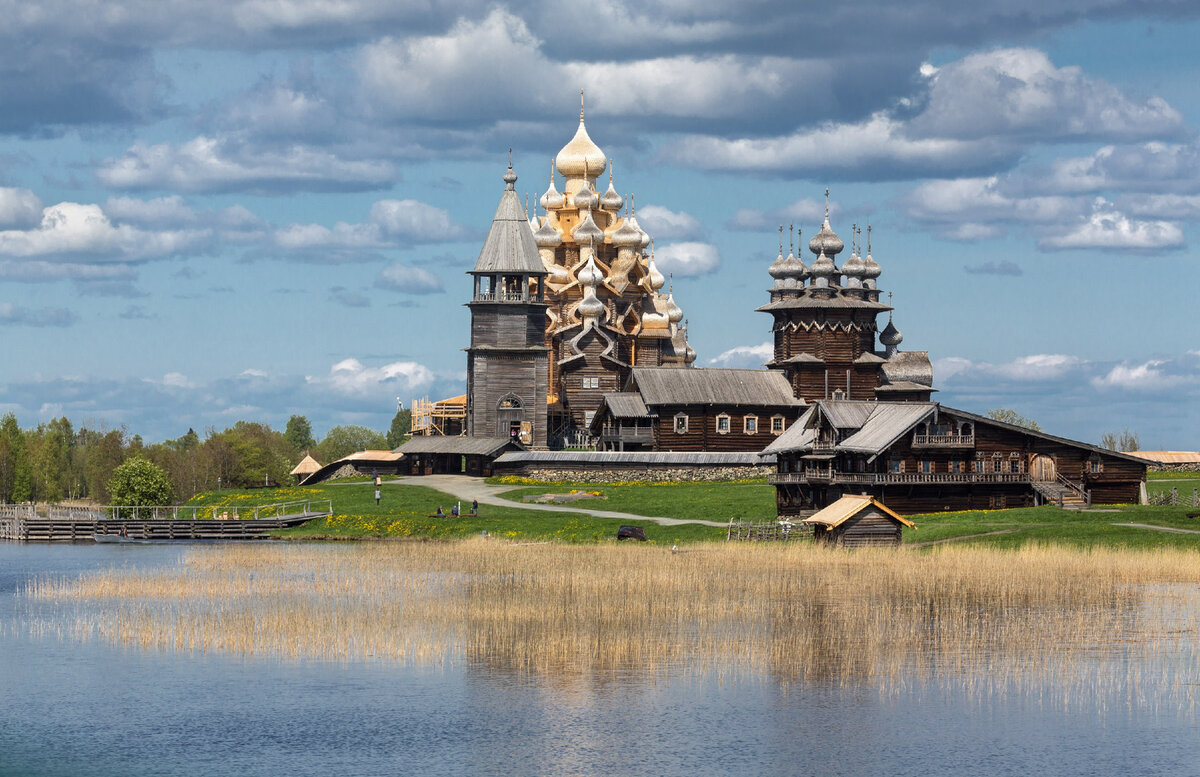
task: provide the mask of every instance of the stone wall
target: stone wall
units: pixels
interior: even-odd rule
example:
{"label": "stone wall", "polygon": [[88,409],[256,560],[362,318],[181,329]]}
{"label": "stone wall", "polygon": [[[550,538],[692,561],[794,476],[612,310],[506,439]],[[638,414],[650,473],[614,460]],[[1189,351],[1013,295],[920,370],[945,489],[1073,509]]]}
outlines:
{"label": "stone wall", "polygon": [[744,480],[767,477],[775,471],[774,465],[745,466],[675,466],[671,467],[611,466],[602,469],[571,467],[573,466],[549,467],[544,464],[507,467],[501,472],[498,468],[495,474],[499,476],[514,476],[549,482],[600,483],[631,481],[666,482],[685,481],[711,482]]}
{"label": "stone wall", "polygon": [[1180,472],[1200,472],[1200,463],[1193,462],[1189,463],[1170,464],[1160,463],[1153,464],[1149,467],[1149,471]]}

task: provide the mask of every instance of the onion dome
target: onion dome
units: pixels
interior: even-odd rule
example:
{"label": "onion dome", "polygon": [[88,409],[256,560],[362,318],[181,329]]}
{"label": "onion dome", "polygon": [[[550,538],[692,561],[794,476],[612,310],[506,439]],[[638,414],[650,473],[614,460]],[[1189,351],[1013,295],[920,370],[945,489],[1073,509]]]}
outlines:
{"label": "onion dome", "polygon": [[649,279],[650,287],[655,291],[660,290],[666,283],[666,279],[657,268],[654,260],[653,253],[648,260],[647,278]]}
{"label": "onion dome", "polygon": [[873,258],[871,254],[871,227],[869,224],[868,229],[868,240],[867,255],[864,264],[863,278],[871,280],[878,278],[881,273],[881,267]]}
{"label": "onion dome", "polygon": [[539,248],[555,248],[562,244],[562,238],[557,228],[551,225],[548,216],[542,224],[541,227],[534,232],[534,238],[536,243]]}
{"label": "onion dome", "polygon": [[903,335],[894,325],[890,314],[887,326],[879,336],[879,341],[891,351],[903,341]]}
{"label": "onion dome", "polygon": [[624,198],[615,190],[613,182],[612,165],[610,160],[609,167],[610,176],[608,188],[605,193],[599,199],[599,205],[601,209],[611,212],[617,212],[624,206]]}
{"label": "onion dome", "polygon": [[620,227],[613,232],[611,239],[612,244],[618,248],[640,248],[642,233],[632,225],[628,219],[622,222]]}
{"label": "onion dome", "polygon": [[590,210],[597,207],[599,199],[595,193],[590,187],[585,185],[572,197],[572,205],[580,210]]}
{"label": "onion dome", "polygon": [[639,225],[636,218],[636,210],[635,206],[629,218],[629,223],[636,229],[637,229],[641,236],[640,248],[645,249],[650,243],[650,237]]}
{"label": "onion dome", "polygon": [[684,362],[687,364],[691,364],[696,361],[697,355],[695,351],[688,345],[685,350],[684,357]]}
{"label": "onion dome", "polygon": [[579,126],[573,138],[558,153],[555,160],[556,167],[559,173],[568,178],[583,178],[602,174],[606,167],[606,157],[602,150],[592,141],[587,132],[584,121],[584,113],[581,105]]}
{"label": "onion dome", "polygon": [[584,217],[574,229],[572,235],[574,242],[579,245],[592,245],[604,242],[604,233],[596,224],[592,217],[591,211],[589,209]]}
{"label": "onion dome", "polygon": [[673,290],[667,297],[666,311],[668,319],[671,323],[679,323],[683,318],[683,311],[675,302],[673,298]]}
{"label": "onion dome", "polygon": [[865,264],[859,256],[856,250],[852,250],[852,254],[842,266],[841,271],[847,278],[863,278],[865,271]]}
{"label": "onion dome", "polygon": [[589,284],[586,288],[584,297],[575,310],[582,318],[598,318],[604,315],[605,311],[605,305],[596,295],[594,286]]}
{"label": "onion dome", "polygon": [[831,259],[843,250],[844,242],[835,234],[830,225],[829,212],[828,189],[826,189],[826,196],[825,219],[819,232],[810,240],[809,247],[811,252],[815,255],[824,254]]}
{"label": "onion dome", "polygon": [[774,262],[768,267],[768,272],[771,277],[777,281],[781,281],[787,273],[784,257],[782,253],[782,248],[780,248],[780,252]]}
{"label": "onion dome", "polygon": [[824,281],[824,285],[829,285],[829,281],[833,276],[837,275],[838,271],[832,260],[823,252],[819,254],[818,258],[810,268],[810,274],[813,279],[818,282]]}
{"label": "onion dome", "polygon": [[540,199],[540,203],[543,209],[547,211],[561,209],[565,204],[565,196],[557,191],[555,182],[554,169],[552,164],[549,187]]}
{"label": "onion dome", "polygon": [[660,310],[663,300],[648,295],[643,298],[641,319],[642,329],[662,330],[669,328],[669,321],[668,317],[664,311]]}
{"label": "onion dome", "polygon": [[582,285],[593,288],[599,285],[603,280],[603,274],[596,265],[593,258],[590,257],[585,265],[578,273],[577,278]]}

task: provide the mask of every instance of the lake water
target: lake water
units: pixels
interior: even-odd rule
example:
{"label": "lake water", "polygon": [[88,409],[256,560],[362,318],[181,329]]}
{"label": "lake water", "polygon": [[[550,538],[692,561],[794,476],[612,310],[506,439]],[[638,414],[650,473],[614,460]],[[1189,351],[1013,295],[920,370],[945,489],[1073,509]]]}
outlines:
{"label": "lake water", "polygon": [[873,687],[779,684],[770,675],[676,671],[663,675],[514,675],[456,660],[432,669],[383,663],[336,663],[141,651],[76,640],[53,628],[31,629],[22,587],[33,575],[78,573],[117,566],[176,565],[182,551],[176,546],[43,546],[0,543],[0,775],[689,775],[1195,775],[1200,773],[1200,736],[1194,710],[1132,703],[1116,692],[1063,705],[1016,691],[972,699],[950,686],[883,692]]}

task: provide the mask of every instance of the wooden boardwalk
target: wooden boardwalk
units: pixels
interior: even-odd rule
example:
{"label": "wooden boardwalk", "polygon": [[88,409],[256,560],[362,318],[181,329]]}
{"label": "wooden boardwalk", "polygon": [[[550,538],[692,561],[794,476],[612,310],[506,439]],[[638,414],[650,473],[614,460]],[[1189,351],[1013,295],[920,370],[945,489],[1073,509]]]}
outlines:
{"label": "wooden boardwalk", "polygon": [[244,508],[199,508],[188,506],[138,507],[69,507],[49,506],[44,517],[38,514],[33,505],[0,505],[0,539],[25,542],[67,542],[94,541],[94,535],[122,536],[138,540],[196,540],[265,538],[269,531],[295,526],[316,518],[332,515],[331,501],[325,500],[308,500]]}

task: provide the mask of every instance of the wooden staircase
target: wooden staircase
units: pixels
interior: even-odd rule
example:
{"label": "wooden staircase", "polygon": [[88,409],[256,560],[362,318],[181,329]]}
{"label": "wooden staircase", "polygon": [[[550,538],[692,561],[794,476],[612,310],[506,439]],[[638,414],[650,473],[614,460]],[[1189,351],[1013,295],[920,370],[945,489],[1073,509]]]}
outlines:
{"label": "wooden staircase", "polygon": [[1064,509],[1073,510],[1081,510],[1089,506],[1086,496],[1075,487],[1061,482],[1032,481],[1033,487],[1043,498],[1046,503],[1054,504]]}

